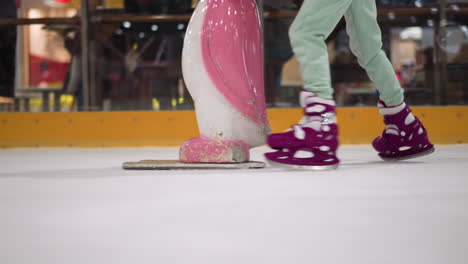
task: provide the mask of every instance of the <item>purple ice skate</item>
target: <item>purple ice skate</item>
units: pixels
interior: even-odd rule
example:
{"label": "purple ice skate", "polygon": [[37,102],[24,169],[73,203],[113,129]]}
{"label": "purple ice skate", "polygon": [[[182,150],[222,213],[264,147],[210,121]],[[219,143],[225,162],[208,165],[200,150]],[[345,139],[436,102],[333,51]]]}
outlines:
{"label": "purple ice skate", "polygon": [[336,153],[339,144],[337,139],[338,133],[338,128],[336,122],[335,105],[333,100],[323,99],[316,96],[311,92],[303,91],[301,94],[301,105],[304,109],[304,117],[299,124],[293,126],[292,129],[283,133],[272,134],[268,136],[267,141],[268,145],[278,151],[264,154],[270,163],[274,165],[296,169],[321,170],[337,169],[339,162]]}
{"label": "purple ice skate", "polygon": [[434,147],[429,141],[426,129],[422,125],[418,118],[413,115],[409,107],[404,103],[394,107],[387,107],[383,101],[378,101],[379,112],[384,116],[384,120],[386,127],[382,135],[373,141],[373,146],[377,151],[382,159],[390,161],[395,160],[402,160],[414,158],[427,155],[434,152]]}

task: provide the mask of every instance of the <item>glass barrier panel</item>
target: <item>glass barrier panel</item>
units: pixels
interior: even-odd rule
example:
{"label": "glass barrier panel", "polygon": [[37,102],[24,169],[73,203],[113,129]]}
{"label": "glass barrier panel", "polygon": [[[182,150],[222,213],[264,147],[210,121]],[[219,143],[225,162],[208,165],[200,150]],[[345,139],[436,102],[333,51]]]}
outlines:
{"label": "glass barrier panel", "polygon": [[447,22],[439,39],[438,38],[443,54],[443,61],[446,62],[445,69],[441,69],[445,72],[446,89],[443,95],[445,103],[451,105],[464,105],[468,104],[468,18],[468,1],[454,1],[447,7]]}
{"label": "glass barrier panel", "polygon": [[[2,49],[0,79],[0,111],[85,111],[180,110],[193,109],[193,102],[183,81],[181,63],[183,42],[188,23],[197,1],[193,0],[158,0],[150,1],[128,0],[88,0],[89,11],[84,17],[81,7],[84,2],[73,0],[63,3],[58,0],[23,0],[18,7],[13,0],[4,0],[0,7],[0,45]],[[468,44],[468,1],[446,1],[445,7],[440,1],[420,0],[412,1],[378,0],[378,19],[382,30],[383,48],[391,61],[405,93],[407,102],[414,105],[445,104],[467,104],[468,95],[466,76],[468,69],[467,48]],[[265,91],[268,107],[298,107],[298,93],[303,87],[299,64],[291,48],[288,31],[302,1],[283,1],[263,0],[264,21]],[[327,40],[332,81],[338,106],[375,106],[379,93],[349,49],[349,41],[343,20]],[[82,21],[90,24],[87,32],[83,32]]]}

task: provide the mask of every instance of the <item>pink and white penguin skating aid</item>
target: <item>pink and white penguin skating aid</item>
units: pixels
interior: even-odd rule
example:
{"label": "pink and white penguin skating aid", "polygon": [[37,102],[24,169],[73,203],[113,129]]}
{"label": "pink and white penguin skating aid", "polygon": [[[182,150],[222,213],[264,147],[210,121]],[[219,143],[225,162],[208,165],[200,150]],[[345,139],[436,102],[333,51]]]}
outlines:
{"label": "pink and white penguin skating aid", "polygon": [[263,145],[269,129],[266,113],[266,108],[263,79],[263,57],[262,34],[260,19],[255,0],[227,0],[223,1],[209,0],[200,0],[191,19],[185,38],[182,63],[184,79],[188,89],[194,101],[200,133],[200,137],[193,138],[183,143],[180,149],[180,161],[187,163],[241,163],[249,160],[249,149],[255,147]]}
{"label": "pink and white penguin skating aid", "polygon": [[224,169],[265,168],[265,162],[250,161],[249,149],[265,144],[266,136],[270,131],[266,113],[264,82],[262,30],[260,17],[255,0],[200,0],[191,18],[185,37],[182,58],[182,66],[184,81],[194,101],[200,136],[184,141],[179,150],[179,160],[144,160],[137,162],[128,162],[123,164],[123,169]]}

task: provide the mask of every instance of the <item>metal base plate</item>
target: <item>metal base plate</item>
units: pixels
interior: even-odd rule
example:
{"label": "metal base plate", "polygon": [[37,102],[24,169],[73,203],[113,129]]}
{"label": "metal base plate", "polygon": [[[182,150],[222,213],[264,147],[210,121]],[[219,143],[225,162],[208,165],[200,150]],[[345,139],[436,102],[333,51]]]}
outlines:
{"label": "metal base plate", "polygon": [[177,160],[144,160],[137,162],[127,162],[122,165],[122,168],[128,170],[193,170],[216,169],[258,169],[265,168],[266,164],[262,162],[252,161],[247,162],[243,163],[183,163]]}

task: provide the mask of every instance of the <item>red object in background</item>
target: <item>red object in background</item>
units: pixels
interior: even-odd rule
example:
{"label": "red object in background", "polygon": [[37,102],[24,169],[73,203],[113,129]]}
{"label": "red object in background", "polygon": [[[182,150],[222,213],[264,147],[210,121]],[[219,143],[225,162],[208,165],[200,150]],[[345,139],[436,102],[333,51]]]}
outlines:
{"label": "red object in background", "polygon": [[72,0],[55,0],[56,2],[63,3],[67,3],[71,1]]}
{"label": "red object in background", "polygon": [[67,74],[69,66],[69,63],[60,62],[52,60],[42,57],[30,54],[30,86],[37,86],[41,83],[63,83]]}
{"label": "red object in background", "polygon": [[397,73],[396,75],[398,80],[401,81],[402,79],[401,73]]}

